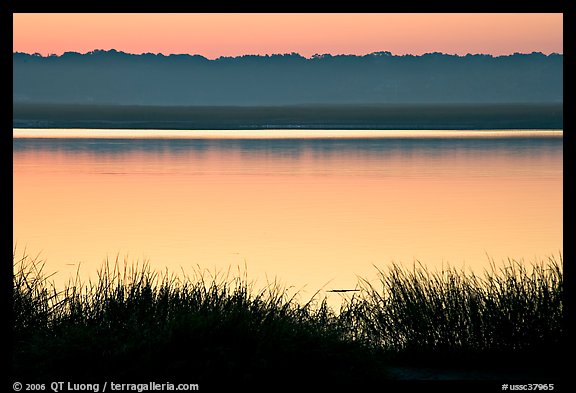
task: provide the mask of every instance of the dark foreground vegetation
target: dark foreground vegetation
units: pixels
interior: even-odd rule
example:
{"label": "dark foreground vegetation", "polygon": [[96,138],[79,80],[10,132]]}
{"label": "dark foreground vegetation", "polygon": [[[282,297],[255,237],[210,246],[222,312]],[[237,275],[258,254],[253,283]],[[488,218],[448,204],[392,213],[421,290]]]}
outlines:
{"label": "dark foreground vegetation", "polygon": [[[111,379],[115,381],[175,381],[199,384],[202,391],[227,387],[265,388],[274,391],[278,388],[316,385],[323,388],[380,384],[398,377],[397,369],[414,370],[420,367],[435,369],[440,376],[446,369],[455,370],[454,379],[462,378],[465,371],[486,372],[508,383],[516,374],[528,378],[525,382],[554,383],[561,375],[565,340],[562,259],[526,265],[512,260],[480,276],[451,268],[434,273],[419,265],[408,268],[395,265],[381,273],[378,284],[360,280],[358,292],[344,302],[336,313],[317,295],[305,303],[275,283],[258,291],[242,274],[214,276],[198,273],[191,277],[154,273],[148,266],[104,265],[95,282],[73,281],[60,292],[53,287],[40,262],[23,257],[14,260],[13,309],[13,380],[33,381],[76,380],[83,382]],[[418,378],[416,374],[407,373],[402,378]]]}

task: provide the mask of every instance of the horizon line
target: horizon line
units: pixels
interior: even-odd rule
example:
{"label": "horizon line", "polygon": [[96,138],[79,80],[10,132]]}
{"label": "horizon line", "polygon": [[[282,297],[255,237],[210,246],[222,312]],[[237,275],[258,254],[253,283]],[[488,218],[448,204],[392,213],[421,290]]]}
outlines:
{"label": "horizon line", "polygon": [[332,53],[317,53],[308,57],[296,52],[273,53],[259,54],[250,53],[234,56],[221,56],[210,58],[198,53],[181,53],[145,52],[137,53],[127,52],[112,48],[110,49],[94,49],[83,53],[71,50],[62,52],[59,54],[54,53],[44,54],[37,52],[32,53],[19,51],[13,51],[12,55],[21,54],[43,58],[62,57],[67,54],[75,54],[83,56],[104,53],[114,53],[132,56],[142,56],[149,55],[161,57],[181,56],[196,57],[201,57],[207,60],[232,59],[236,59],[246,57],[259,57],[266,58],[276,56],[297,56],[307,60],[318,59],[333,57],[357,57],[359,58],[372,56],[385,57],[422,57],[428,55],[438,55],[458,57],[477,56],[483,56],[495,58],[522,55],[542,55],[547,57],[554,56],[563,56],[563,53],[555,52],[545,53],[540,51],[524,52],[518,52],[496,55],[488,53],[468,53],[464,55],[453,53],[447,53],[439,51],[429,52],[418,54],[395,54],[390,51],[377,51],[364,54],[340,53],[336,54]]}

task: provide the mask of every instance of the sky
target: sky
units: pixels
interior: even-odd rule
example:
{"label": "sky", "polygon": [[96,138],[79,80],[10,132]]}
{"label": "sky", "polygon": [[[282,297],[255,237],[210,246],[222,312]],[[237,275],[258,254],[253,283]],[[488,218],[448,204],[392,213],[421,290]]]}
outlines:
{"label": "sky", "polygon": [[466,14],[416,13],[403,14],[399,13],[299,13],[251,14],[247,13],[155,14],[148,13],[124,14],[25,13],[13,15],[13,52],[39,53],[45,56],[70,51],[84,53],[97,49],[109,50],[114,49],[128,53],[197,54],[212,59],[222,56],[259,55],[297,52],[306,58],[316,54],[351,54],[362,55],[379,51],[389,51],[396,55],[412,54],[419,55],[432,52],[465,55],[469,53],[499,55],[538,52],[546,54],[563,52],[563,13],[512,13],[494,14],[470,13]]}

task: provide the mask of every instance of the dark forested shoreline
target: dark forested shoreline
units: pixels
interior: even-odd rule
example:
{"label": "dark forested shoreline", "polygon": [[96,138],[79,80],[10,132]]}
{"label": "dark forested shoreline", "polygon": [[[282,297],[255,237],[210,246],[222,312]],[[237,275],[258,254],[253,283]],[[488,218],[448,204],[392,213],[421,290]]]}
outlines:
{"label": "dark forested shoreline", "polygon": [[196,55],[131,54],[117,51],[97,50],[83,54],[72,52],[44,57],[36,54],[13,53],[13,101],[19,102],[90,104],[189,106],[227,106],[242,105],[258,107],[269,106],[320,104],[342,105],[377,104],[438,104],[461,103],[480,104],[501,103],[561,103],[563,99],[563,55],[535,53],[503,56],[472,54],[461,56],[438,53],[399,56],[385,51],[372,53],[364,56],[348,55],[316,55],[308,59],[296,53],[259,56],[222,57],[212,60]]}

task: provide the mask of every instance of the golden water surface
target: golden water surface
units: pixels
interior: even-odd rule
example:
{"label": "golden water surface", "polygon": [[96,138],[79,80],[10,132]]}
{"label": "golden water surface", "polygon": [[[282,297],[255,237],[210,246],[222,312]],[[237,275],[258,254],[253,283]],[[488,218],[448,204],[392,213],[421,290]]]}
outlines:
{"label": "golden water surface", "polygon": [[46,260],[45,271],[57,271],[56,281],[67,281],[81,263],[81,273],[92,277],[105,258],[149,262],[152,268],[188,271],[197,265],[215,272],[246,265],[249,277],[262,284],[275,278],[288,286],[307,291],[354,288],[358,275],[370,279],[377,277],[374,265],[382,268],[394,261],[409,264],[417,260],[435,269],[447,264],[478,270],[488,267],[488,256],[498,261],[509,257],[531,261],[562,252],[562,132],[504,131],[387,131],[228,131],[14,130],[13,171],[13,238],[16,255],[23,252]]}

